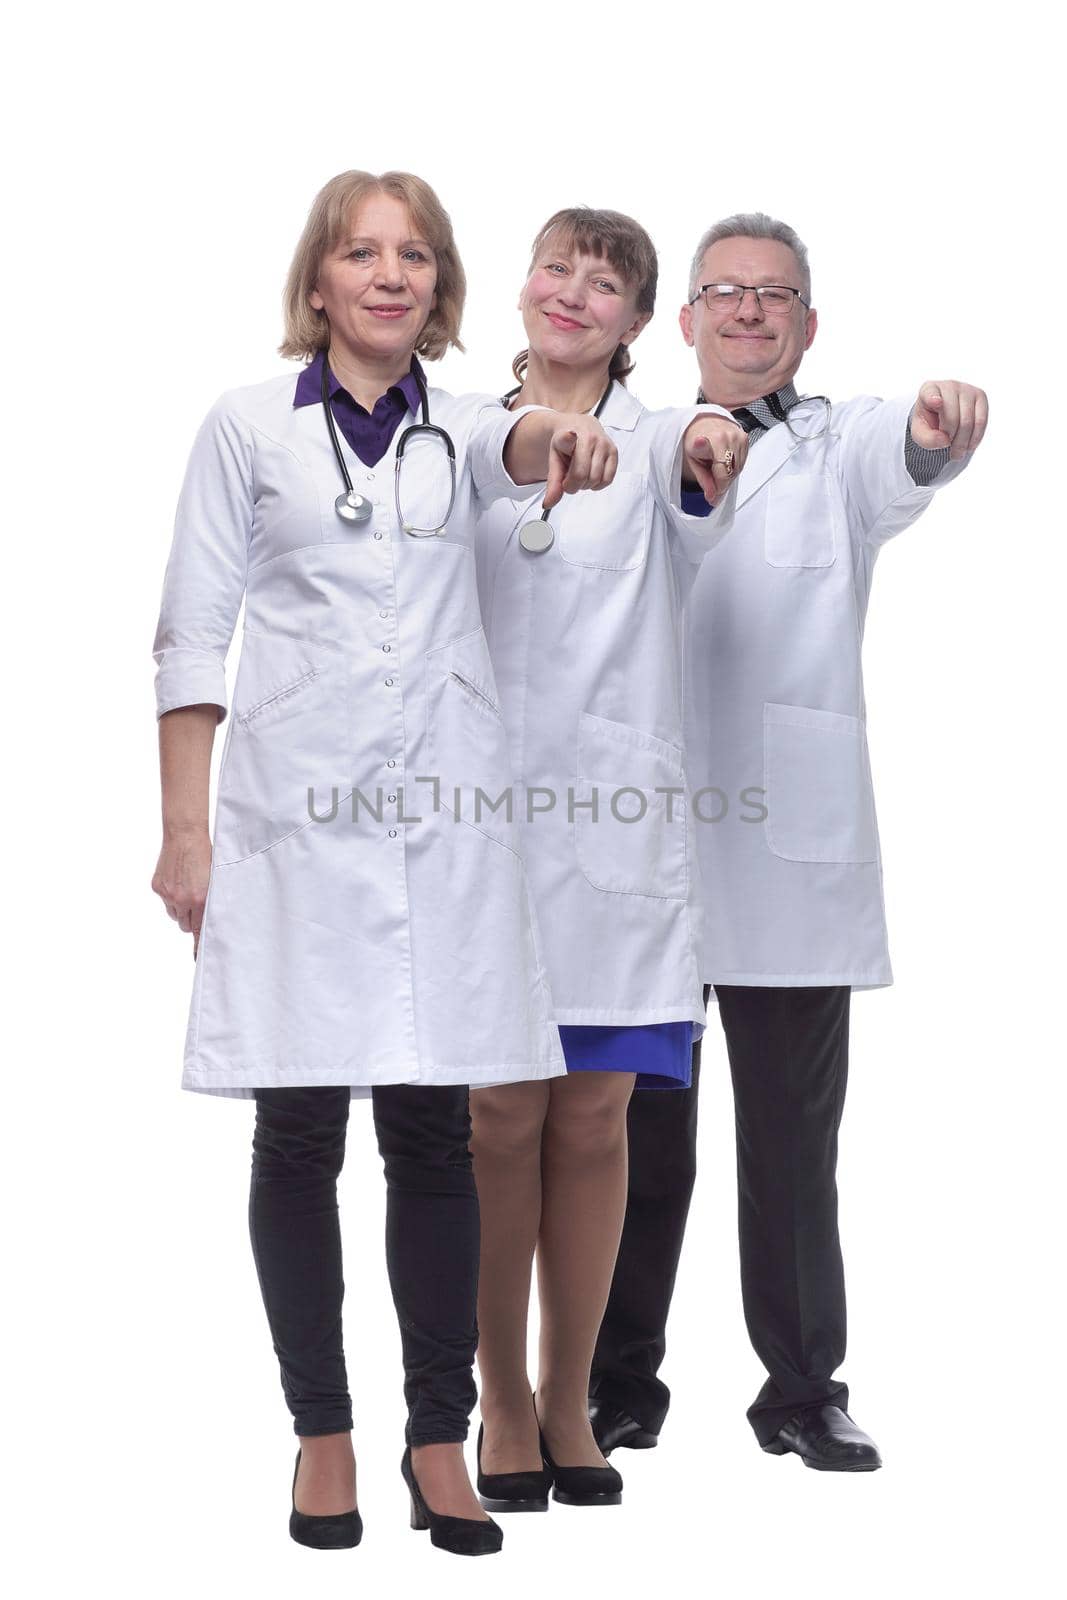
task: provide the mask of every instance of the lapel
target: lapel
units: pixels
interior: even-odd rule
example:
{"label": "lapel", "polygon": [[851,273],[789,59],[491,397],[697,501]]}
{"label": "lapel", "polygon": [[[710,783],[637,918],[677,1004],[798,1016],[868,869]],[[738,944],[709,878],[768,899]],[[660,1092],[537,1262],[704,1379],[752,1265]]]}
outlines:
{"label": "lapel", "polygon": [[736,508],[739,509],[761,489],[789,458],[801,441],[794,438],[785,423],[778,423],[751,446],[748,459],[738,482]]}

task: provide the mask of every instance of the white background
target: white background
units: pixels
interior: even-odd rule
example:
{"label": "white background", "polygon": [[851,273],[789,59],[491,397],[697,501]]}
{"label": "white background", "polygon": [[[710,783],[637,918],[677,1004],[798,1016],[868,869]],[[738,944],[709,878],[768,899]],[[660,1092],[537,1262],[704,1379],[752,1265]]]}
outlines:
{"label": "white background", "polygon": [[[10,741],[6,1136],[9,1534],[4,1557],[28,1568],[17,1592],[221,1595],[667,1593],[698,1586],[721,1595],[1048,1594],[1057,1584],[1053,1484],[1063,1426],[1060,1182],[1062,1159],[1062,451],[1063,328],[1067,282],[1054,155],[1062,97],[1042,8],[729,4],[449,6],[217,4],[36,6],[7,51],[3,141],[8,157],[5,612]],[[743,1414],[762,1377],[745,1337],[737,1285],[731,1112],[721,1039],[713,1025],[705,1053],[700,1176],[663,1370],[676,1399],[658,1451],[615,1456],[627,1479],[623,1508],[506,1518],[503,1555],[464,1564],[407,1530],[399,1347],[382,1261],[383,1188],[366,1104],[354,1104],[344,1185],[348,1348],[366,1535],[359,1551],[326,1555],[298,1548],[286,1535],[294,1445],[254,1274],[245,1219],[253,1106],[179,1091],[192,950],[148,889],[160,839],[150,650],[175,499],[195,427],[219,391],[279,372],[280,286],[313,193],[346,167],[413,169],[433,182],[451,213],[470,279],[465,343],[434,375],[445,388],[502,390],[522,334],[515,307],[532,235],[552,209],[577,202],[622,208],[649,228],[661,252],[660,310],[636,348],[635,390],[650,406],[688,402],[696,371],[675,324],[694,240],[720,214],[760,207],[793,223],[810,246],[821,328],[800,382],[832,396],[913,391],[925,377],[959,376],[988,388],[993,421],[975,464],[879,561],[866,644],[867,694],[897,987],[856,998],[841,1170],[854,1417],[879,1440],[886,1468],[863,1478],[818,1474],[759,1452]]]}

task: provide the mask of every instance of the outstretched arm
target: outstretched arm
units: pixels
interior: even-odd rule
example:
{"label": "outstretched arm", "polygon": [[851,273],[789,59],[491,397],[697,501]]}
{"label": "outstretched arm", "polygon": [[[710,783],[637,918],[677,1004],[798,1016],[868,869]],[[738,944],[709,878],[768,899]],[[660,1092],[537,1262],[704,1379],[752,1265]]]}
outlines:
{"label": "outstretched arm", "polygon": [[[725,409],[709,405],[699,408],[674,408],[648,414],[645,425],[654,431],[649,453],[651,487],[672,534],[689,561],[699,564],[732,527],[739,475],[747,457],[749,440]],[[686,508],[683,498],[688,490],[702,496],[697,514]]]}
{"label": "outstretched arm", "polygon": [[836,459],[847,497],[850,525],[858,537],[877,548],[915,521],[936,493],[966,469],[985,432],[988,408],[984,391],[952,380],[931,380],[921,385],[916,398],[902,396],[886,401],[863,395],[835,409],[832,427],[841,442]]}
{"label": "outstretched arm", "polygon": [[948,450],[948,460],[960,460],[977,449],[985,433],[988,417],[988,403],[986,393],[977,387],[954,380],[928,380],[921,385],[909,422],[909,437],[923,450]]}
{"label": "outstretched arm", "polygon": [[504,466],[517,486],[547,482],[543,505],[548,511],[567,493],[605,488],[614,478],[618,460],[617,448],[596,419],[584,413],[570,414],[546,410],[531,410],[519,419],[508,436],[503,455]]}
{"label": "outstretched arm", "polygon": [[683,440],[682,484],[695,483],[699,486],[709,504],[714,505],[744,467],[748,452],[748,437],[738,423],[718,413],[702,413],[687,427]]}

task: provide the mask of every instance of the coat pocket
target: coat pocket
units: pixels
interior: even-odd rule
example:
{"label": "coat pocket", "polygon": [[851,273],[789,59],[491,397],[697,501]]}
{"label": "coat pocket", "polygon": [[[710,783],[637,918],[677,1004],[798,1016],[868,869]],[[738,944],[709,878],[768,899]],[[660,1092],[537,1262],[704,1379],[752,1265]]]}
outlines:
{"label": "coat pocket", "polygon": [[584,712],[579,718],[576,789],[574,799],[574,831],[576,855],[583,874],[594,888],[611,892],[684,900],[688,893],[687,828],[684,770],[681,748],[630,726]]}
{"label": "coat pocket", "polygon": [[334,787],[347,795],[346,714],[343,666],[339,655],[314,642],[285,635],[260,633],[245,629],[235,691],[231,727],[220,771],[212,858],[220,865],[234,864],[275,845],[311,822],[311,801],[317,814],[328,815]]}
{"label": "coat pocket", "polygon": [[553,515],[559,516],[559,545],[562,558],[571,564],[617,572],[634,570],[642,566],[647,557],[651,522],[651,502],[646,479],[634,473],[618,471],[612,483],[605,489],[566,497]]}
{"label": "coat pocket", "polygon": [[864,722],[858,718],[811,708],[764,703],[764,764],[767,816],[764,826],[768,848],[781,858],[794,861],[850,863],[874,862],[878,857],[877,832]]}
{"label": "coat pocket", "polygon": [[441,807],[458,822],[465,823],[512,850],[517,848],[508,744],[492,664],[482,627],[473,632],[427,653],[427,744],[430,766],[427,776],[437,780]]}
{"label": "coat pocket", "polygon": [[790,568],[827,567],[835,562],[835,502],[830,478],[826,472],[791,472],[787,464],[771,480],[766,489],[764,541],[765,560],[770,566]]}

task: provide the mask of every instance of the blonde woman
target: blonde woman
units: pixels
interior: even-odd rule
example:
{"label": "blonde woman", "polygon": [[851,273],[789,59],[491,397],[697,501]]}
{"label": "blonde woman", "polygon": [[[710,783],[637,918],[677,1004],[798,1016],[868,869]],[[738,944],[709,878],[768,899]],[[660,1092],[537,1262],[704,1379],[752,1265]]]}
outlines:
{"label": "blonde woman", "polygon": [[[519,856],[502,822],[491,832],[422,799],[414,776],[439,773],[440,789],[508,783],[507,752],[479,613],[472,553],[479,485],[497,469],[513,419],[492,415],[478,434],[482,403],[427,388],[420,364],[457,345],[466,283],[448,217],[430,186],[412,174],[349,172],[330,180],[314,201],[288,277],[283,355],[306,362],[301,371],[227,393],[211,409],[194,445],[178,511],[155,643],[165,839],[152,885],[193,942],[197,959],[182,1086],[209,1095],[256,1100],[249,1216],[252,1246],[287,1403],[299,1441],[289,1530],[298,1542],[321,1548],[357,1545],[361,1535],[341,1320],[343,1281],[336,1192],[351,1098],[370,1096],[387,1185],[386,1258],[402,1336],[408,1423],[403,1465],[415,1528],[430,1528],[434,1543],[467,1555],[499,1550],[501,1533],[476,1500],[462,1461],[473,1385],[479,1216],[469,1154],[468,1084],[552,1078],[563,1070]],[[216,727],[228,714],[223,663],[243,600],[246,624],[217,797],[214,838],[208,832],[208,772]],[[554,452],[591,430],[540,414],[514,428],[544,473]],[[571,488],[600,480],[604,441],[564,464]]]}

